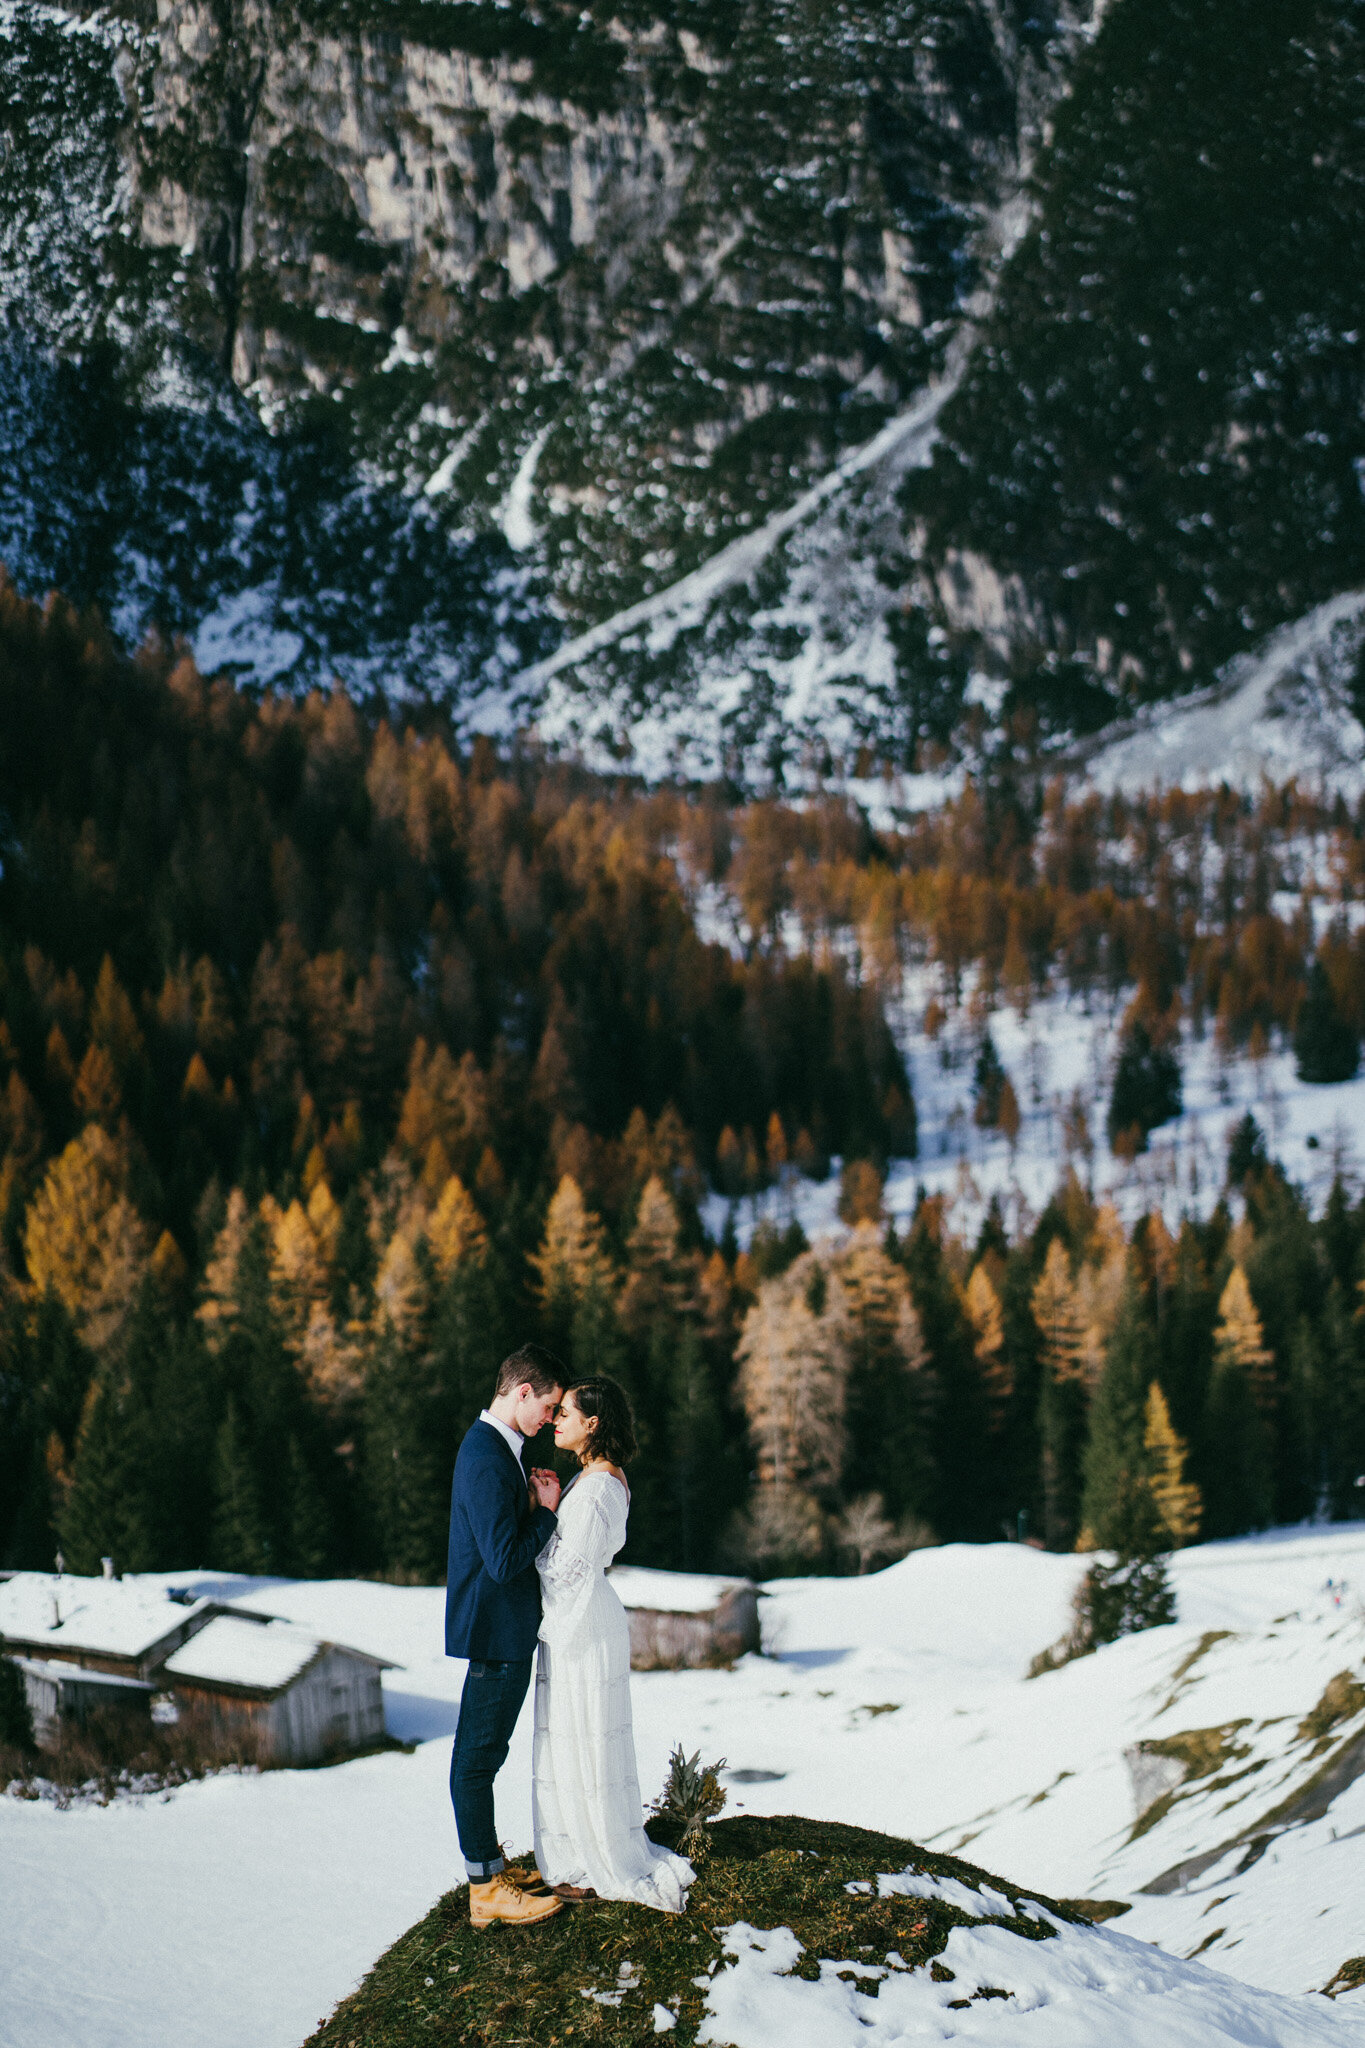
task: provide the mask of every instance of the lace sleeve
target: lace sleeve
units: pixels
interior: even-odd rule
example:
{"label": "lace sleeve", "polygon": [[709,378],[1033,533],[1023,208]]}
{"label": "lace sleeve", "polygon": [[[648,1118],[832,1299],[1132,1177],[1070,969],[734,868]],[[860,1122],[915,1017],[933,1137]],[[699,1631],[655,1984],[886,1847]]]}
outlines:
{"label": "lace sleeve", "polygon": [[536,1562],[542,1589],[542,1621],[539,1636],[554,1648],[562,1648],[573,1639],[584,1617],[594,1589],[622,1539],[602,1486],[586,1489],[581,1481],[564,1505],[557,1531]]}

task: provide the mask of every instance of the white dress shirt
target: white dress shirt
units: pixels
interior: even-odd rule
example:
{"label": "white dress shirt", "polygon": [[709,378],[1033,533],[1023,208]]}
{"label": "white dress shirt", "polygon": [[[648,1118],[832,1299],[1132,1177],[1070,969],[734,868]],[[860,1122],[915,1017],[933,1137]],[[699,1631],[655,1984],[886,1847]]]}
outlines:
{"label": "white dress shirt", "polygon": [[479,1420],[489,1425],[499,1433],[512,1451],[521,1465],[526,1439],[517,1431],[486,1408],[480,1413]]}

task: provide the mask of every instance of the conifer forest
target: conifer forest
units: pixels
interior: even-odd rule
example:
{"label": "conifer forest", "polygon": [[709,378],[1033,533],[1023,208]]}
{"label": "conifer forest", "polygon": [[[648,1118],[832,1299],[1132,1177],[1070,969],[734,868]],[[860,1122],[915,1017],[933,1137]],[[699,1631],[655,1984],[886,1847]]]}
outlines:
{"label": "conifer forest", "polygon": [[[926,1541],[1016,1538],[1140,1551],[1358,1507],[1365,1462],[1365,1210],[1340,1177],[1314,1211],[1251,1114],[1229,1124],[1223,1190],[1173,1224],[1158,1207],[1127,1222],[1092,1190],[1096,1154],[1136,1161],[1180,1103],[1182,1043],[1211,1042],[1230,1060],[1292,1042],[1305,1077],[1327,1084],[1353,1072],[1365,1018],[1365,807],[1286,792],[1107,797],[992,768],[931,814],[880,830],[844,795],[795,803],[655,788],[454,735],[442,710],[206,682],[182,643],[122,652],[94,612],[31,603],[0,587],[0,1566],[163,1568],[440,1578],[453,1456],[504,1352],[531,1337],[628,1387],[642,1426],[627,1558],[673,1567],[861,1571]],[[1123,1036],[1107,1106],[1073,1102],[1057,1189],[1040,1213],[1010,1218],[994,1203],[969,1238],[940,1194],[890,1224],[882,1177],[918,1144],[911,1065],[964,1031],[975,1050],[975,1120],[1014,1141],[1025,1077],[1005,1072],[989,1020],[1052,989],[1117,1016]],[[808,1242],[797,1216],[801,1189],[838,1171],[843,1234]],[[765,1189],[764,1219],[741,1246],[740,1204]],[[906,1018],[907,976],[932,996]]]}

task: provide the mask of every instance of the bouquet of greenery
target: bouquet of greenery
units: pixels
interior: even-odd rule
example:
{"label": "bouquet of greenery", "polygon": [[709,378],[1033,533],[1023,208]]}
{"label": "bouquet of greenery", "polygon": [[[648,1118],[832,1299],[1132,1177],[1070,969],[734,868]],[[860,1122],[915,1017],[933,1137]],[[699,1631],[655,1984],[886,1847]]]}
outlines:
{"label": "bouquet of greenery", "polygon": [[652,1812],[680,1827],[678,1851],[695,1862],[708,1854],[707,1823],[724,1809],[727,1794],[720,1783],[720,1773],[725,1768],[726,1758],[702,1767],[698,1750],[690,1759],[685,1756],[682,1745],[678,1744],[671,1755],[668,1773],[662,1793],[654,1803]]}

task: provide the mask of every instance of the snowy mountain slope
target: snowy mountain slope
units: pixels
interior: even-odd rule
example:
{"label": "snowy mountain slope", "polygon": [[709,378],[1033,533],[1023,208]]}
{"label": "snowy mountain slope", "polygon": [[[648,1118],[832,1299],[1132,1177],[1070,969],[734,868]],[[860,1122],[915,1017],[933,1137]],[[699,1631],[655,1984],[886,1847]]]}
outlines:
{"label": "snowy mountain slope", "polygon": [[646,775],[709,778],[723,772],[758,785],[812,761],[849,760],[867,744],[900,755],[913,745],[887,621],[890,594],[882,571],[900,546],[895,491],[907,472],[928,460],[939,413],[959,382],[970,338],[963,335],[950,368],[907,409],[787,508],[675,584],[573,639],[516,680],[544,742],[599,761],[623,761]]}
{"label": "snowy mountain slope", "polygon": [[[1097,1995],[1138,2001],[1161,1989],[1179,2042],[1207,2041],[1218,2013],[1228,2016],[1228,2039],[1270,2043],[1361,2038],[1355,1998],[1271,2008],[1235,1990],[1242,1983],[1299,1999],[1365,1950],[1365,1778],[1356,1777],[1365,1727],[1364,1525],[1283,1532],[1180,1552],[1173,1563],[1181,1619],[1029,1682],[1028,1659],[1060,1634],[1083,1561],[1010,1545],[929,1549],[864,1580],[775,1581],[764,1609],[770,1656],[746,1658],[731,1671],[637,1674],[633,1684],[642,1784],[649,1795],[676,1740],[730,1759],[731,1776],[731,1809],[848,1820],[952,1850],[1053,1896],[1130,1900],[1116,1943],[1054,1952],[1059,1971],[1033,1984],[1034,2035],[1012,2031],[980,2002],[961,2013],[915,2006],[930,2038],[1092,2044],[1100,2033],[1065,2031],[1064,2011]],[[462,1667],[441,1657],[440,1589],[254,1581],[186,1572],[173,1581],[219,1591],[397,1661],[385,1678],[390,1729],[420,1746],[327,1770],[219,1777],[147,1803],[70,1809],[0,1800],[0,1915],[13,1935],[0,1954],[0,2042],[7,2048],[176,2048],[192,2035],[198,2048],[289,2048],[459,1872],[444,1783]],[[518,1845],[529,1840],[529,1723],[522,1719],[500,1796],[499,1826]],[[1168,1800],[1140,1834],[1127,1751],[1163,1743]],[[973,1940],[962,1940],[963,1971],[1008,1986]],[[1149,1941],[1171,1958],[1201,1951],[1210,1975],[1142,1956]],[[736,1934],[737,1953],[750,1955],[757,1999],[772,1971]]]}
{"label": "snowy mountain slope", "polygon": [[1103,792],[1147,790],[1159,785],[1189,788],[1220,783],[1255,791],[1263,779],[1279,785],[1294,779],[1357,797],[1365,786],[1365,735],[1352,696],[1365,646],[1365,590],[1342,593],[1271,635],[1259,650],[1230,662],[1217,688],[1142,715],[1128,729],[1081,754],[1089,780]]}
{"label": "snowy mountain slope", "polygon": [[[890,1160],[883,1198],[886,1212],[901,1230],[909,1227],[922,1191],[945,1199],[945,1226],[973,1242],[993,1197],[1013,1232],[1031,1228],[1071,1165],[1098,1199],[1113,1202],[1127,1228],[1156,1208],[1176,1232],[1183,1212],[1206,1218],[1224,1193],[1229,1132],[1244,1112],[1252,1113],[1276,1157],[1319,1212],[1338,1173],[1356,1190],[1365,1171],[1365,1072],[1345,1083],[1315,1084],[1299,1079],[1292,1049],[1280,1045],[1258,1060],[1220,1047],[1213,1027],[1198,1032],[1184,1019],[1179,1035],[1184,1100],[1180,1115],[1150,1132],[1148,1151],[1129,1161],[1114,1157],[1104,1139],[1104,1118],[1119,1052],[1126,998],[1112,1003],[1059,990],[1033,1000],[1023,1014],[1004,1002],[979,1016],[965,1002],[931,1040],[922,1029],[926,1007],[942,990],[932,963],[909,967],[890,1015],[915,1094],[918,1137],[917,1157]],[[821,1182],[799,1178],[733,1204],[735,1228],[743,1244],[764,1217],[781,1226],[794,1215],[810,1239],[838,1229],[839,1167]],[[981,1031],[987,1025],[1022,1111],[1016,1142],[974,1124],[973,1072]],[[706,1228],[718,1238],[732,1204],[713,1191],[702,1208]],[[1304,844],[1299,888],[1311,878],[1315,849]],[[1318,935],[1328,922],[1327,906],[1317,903]],[[1079,1102],[1086,1126],[1078,1136],[1073,1114]]]}

